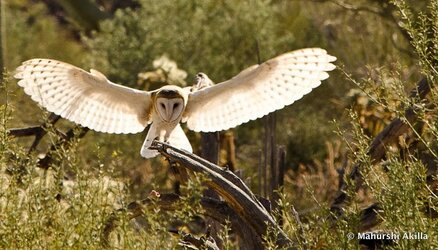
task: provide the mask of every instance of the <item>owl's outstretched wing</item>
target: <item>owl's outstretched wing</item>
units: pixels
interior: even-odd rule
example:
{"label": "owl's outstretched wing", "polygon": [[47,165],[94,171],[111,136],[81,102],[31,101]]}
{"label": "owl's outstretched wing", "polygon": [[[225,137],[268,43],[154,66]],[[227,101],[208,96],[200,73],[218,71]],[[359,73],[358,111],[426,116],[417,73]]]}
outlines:
{"label": "owl's outstretched wing", "polygon": [[183,120],[187,122],[188,128],[195,131],[209,132],[225,130],[261,117],[292,103],[302,97],[316,87],[320,85],[322,80],[328,78],[328,72],[336,67],[331,63],[337,59],[327,54],[325,50],[318,48],[310,48],[290,52],[271,59],[260,65],[255,65],[242,71],[232,79],[194,92],[190,94]]}
{"label": "owl's outstretched wing", "polygon": [[111,133],[135,133],[143,131],[147,125],[152,102],[150,93],[133,89],[112,83],[101,73],[95,70],[91,70],[90,73],[72,65],[55,60],[45,59],[32,59],[23,63],[16,71],[15,78],[20,79],[18,85],[24,88],[25,93],[49,111],[81,125],[97,131]]}

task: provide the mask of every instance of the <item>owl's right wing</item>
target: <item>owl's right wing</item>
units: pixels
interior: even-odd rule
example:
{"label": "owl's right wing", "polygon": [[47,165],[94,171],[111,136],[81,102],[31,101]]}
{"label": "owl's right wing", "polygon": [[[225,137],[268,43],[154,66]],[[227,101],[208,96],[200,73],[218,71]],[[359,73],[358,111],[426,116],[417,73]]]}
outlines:
{"label": "owl's right wing", "polygon": [[135,133],[143,131],[147,125],[150,118],[150,113],[152,104],[150,92],[137,90],[110,82],[103,74],[95,70],[88,72],[69,64],[55,60],[45,59],[32,59],[23,63],[16,71],[15,78],[20,79],[18,83],[31,98],[49,111],[69,120],[99,132],[114,133],[118,134],[123,133]]}
{"label": "owl's right wing", "polygon": [[255,65],[244,70],[230,80],[190,93],[187,106],[182,121],[186,121],[189,129],[196,131],[209,132],[225,130],[256,119],[289,105],[298,100],[315,88],[320,85],[322,80],[328,78],[328,72],[336,67],[331,63],[337,59],[327,54],[325,50],[318,48],[309,48],[290,52],[271,59],[259,65]]}

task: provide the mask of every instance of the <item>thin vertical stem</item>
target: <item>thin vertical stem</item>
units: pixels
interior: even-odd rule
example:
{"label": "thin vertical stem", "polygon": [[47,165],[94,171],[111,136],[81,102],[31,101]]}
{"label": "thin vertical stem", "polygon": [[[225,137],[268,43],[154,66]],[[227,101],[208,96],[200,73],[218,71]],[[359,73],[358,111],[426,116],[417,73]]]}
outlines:
{"label": "thin vertical stem", "polygon": [[259,154],[258,171],[258,182],[259,184],[258,189],[258,193],[261,198],[263,195],[263,181],[264,179],[262,178],[263,174],[263,168],[262,161],[263,159],[262,150],[259,150]]}
{"label": "thin vertical stem", "polygon": [[264,168],[263,166],[264,174],[264,194],[267,199],[269,195],[269,192],[268,187],[270,187],[270,185],[268,182],[268,177],[269,173],[268,168],[269,161],[267,160],[271,157],[269,155],[270,151],[269,146],[270,148],[269,137],[270,132],[269,129],[269,115],[265,117],[264,124],[265,137],[264,140]]}
{"label": "thin vertical stem", "polygon": [[270,144],[269,148],[270,152],[270,159],[269,157],[270,162],[271,176],[270,190],[270,194],[271,202],[275,197],[274,192],[277,188],[277,175],[278,177],[277,170],[277,156],[276,135],[276,113],[274,112],[270,114],[269,113],[267,121],[269,129],[269,134],[268,143]]}
{"label": "thin vertical stem", "polygon": [[6,26],[5,21],[6,23],[5,10],[5,4],[3,0],[0,0],[0,83],[2,83],[3,79],[4,68],[6,65],[5,61],[6,43]]}

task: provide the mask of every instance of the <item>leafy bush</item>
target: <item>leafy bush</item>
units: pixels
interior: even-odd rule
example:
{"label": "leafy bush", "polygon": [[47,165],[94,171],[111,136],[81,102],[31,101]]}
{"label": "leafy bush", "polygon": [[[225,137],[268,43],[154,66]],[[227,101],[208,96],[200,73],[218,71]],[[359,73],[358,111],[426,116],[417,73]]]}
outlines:
{"label": "leafy bush", "polygon": [[[139,72],[152,71],[152,61],[166,54],[188,73],[190,82],[197,71],[202,70],[218,82],[227,79],[246,67],[257,62],[257,42],[263,60],[285,51],[301,47],[322,46],[338,57],[344,76],[332,74],[330,80],[302,101],[277,113],[279,142],[288,146],[288,157],[285,184],[279,194],[281,198],[275,213],[285,232],[302,249],[344,249],[360,247],[358,240],[349,240],[347,234],[373,230],[398,233],[417,232],[427,234],[428,240],[401,240],[384,247],[390,249],[423,249],[438,248],[436,216],[438,209],[436,166],[438,161],[437,90],[433,87],[426,100],[408,98],[406,93],[424,76],[432,87],[436,85],[438,7],[435,0],[411,8],[411,3],[403,1],[352,1],[351,5],[334,5],[329,1],[322,3],[279,1],[189,1],[185,0],[141,1],[141,8],[117,10],[115,16],[101,23],[100,29],[90,37],[84,35],[82,44],[55,22],[42,4],[25,5],[26,1],[8,1],[7,20],[14,20],[7,29],[7,66],[11,70],[21,61],[31,57],[52,57],[81,65],[91,65],[107,74],[111,80],[135,86]],[[150,190],[174,191],[166,161],[160,158],[149,161],[141,160],[137,152],[146,134],[136,136],[104,135],[90,132],[87,136],[53,150],[58,163],[47,170],[37,168],[37,161],[59,137],[52,126],[48,128],[48,135],[35,153],[27,153],[30,140],[11,138],[7,129],[31,123],[44,122],[46,114],[25,99],[13,80],[6,77],[1,88],[0,137],[0,248],[103,248],[101,234],[114,211],[126,207],[129,201],[150,196]],[[203,179],[197,175],[181,189],[182,197],[176,212],[166,211],[155,204],[144,210],[141,218],[132,221],[129,213],[122,209],[117,212],[119,219],[110,237],[110,244],[116,248],[168,249],[178,247],[179,237],[169,237],[169,227],[203,234],[207,230],[186,227],[199,218],[203,211],[196,202],[201,196]],[[245,181],[259,188],[257,167],[263,142],[260,138],[263,121],[256,121],[236,128],[238,168],[244,170]],[[371,142],[395,117],[407,122],[409,130],[386,147],[384,161],[374,162],[367,153]],[[342,216],[336,216],[330,206],[342,181],[347,183],[347,195],[352,199],[342,208]],[[228,224],[218,234],[226,249],[236,248],[238,244]],[[372,228],[363,221],[363,208],[376,204]],[[363,182],[361,186],[347,177],[350,170],[359,165]],[[275,249],[275,239],[264,236],[266,248]],[[406,111],[411,107],[416,120],[408,119]],[[61,130],[72,125],[65,121],[58,125]],[[337,137],[333,130],[338,130],[341,137]],[[345,173],[340,179],[338,173]]]}

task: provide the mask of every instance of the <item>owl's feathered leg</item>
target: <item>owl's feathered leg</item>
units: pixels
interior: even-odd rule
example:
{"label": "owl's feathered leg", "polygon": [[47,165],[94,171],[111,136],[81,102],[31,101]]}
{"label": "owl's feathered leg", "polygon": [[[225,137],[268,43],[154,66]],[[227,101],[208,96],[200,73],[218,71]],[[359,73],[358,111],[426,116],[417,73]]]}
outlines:
{"label": "owl's feathered leg", "polygon": [[158,155],[160,153],[156,150],[153,150],[149,149],[154,139],[158,138],[159,135],[157,129],[157,127],[153,122],[151,126],[149,129],[145,140],[142,146],[140,153],[144,158],[152,158]]}
{"label": "owl's feathered leg", "polygon": [[193,151],[190,143],[179,123],[172,130],[168,131],[159,131],[158,127],[152,123],[145,140],[141,149],[141,155],[146,158],[152,158],[158,155],[158,151],[149,149],[154,139],[159,139],[160,141],[164,141],[177,148],[187,150],[185,151],[191,152]]}

